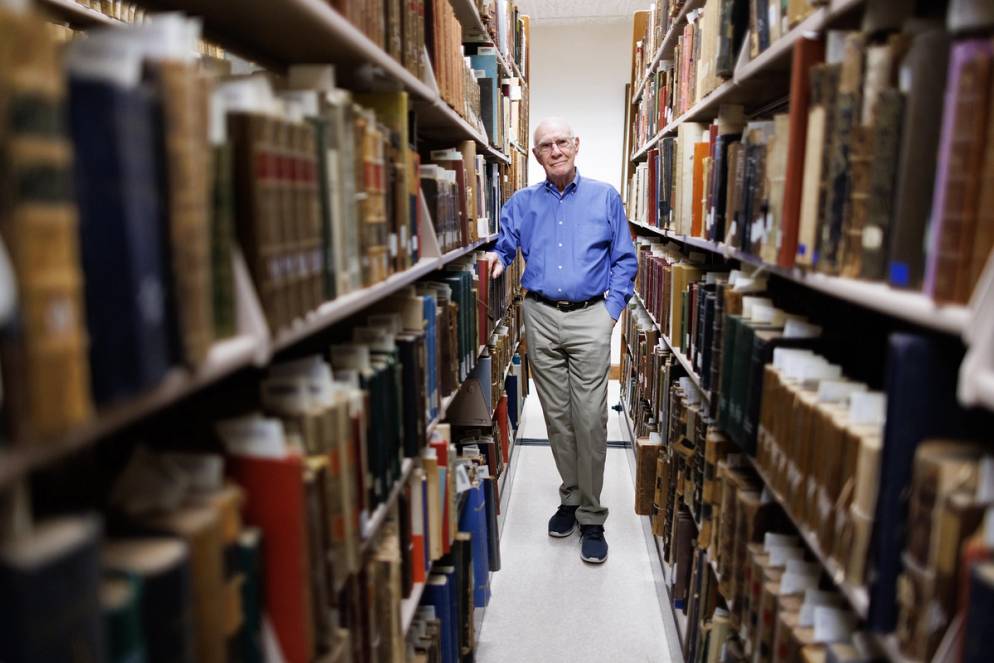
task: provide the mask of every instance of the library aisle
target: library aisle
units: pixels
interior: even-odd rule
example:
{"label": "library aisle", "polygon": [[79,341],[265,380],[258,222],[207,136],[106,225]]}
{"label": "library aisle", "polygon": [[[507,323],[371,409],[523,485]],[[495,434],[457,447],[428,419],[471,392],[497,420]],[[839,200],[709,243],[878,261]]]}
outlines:
{"label": "library aisle", "polygon": [[[605,528],[611,554],[603,566],[586,565],[578,558],[579,535],[557,540],[546,535],[547,520],[556,506],[558,478],[550,447],[540,444],[546,433],[537,391],[526,402],[519,436],[526,442],[515,445],[510,501],[501,537],[502,572],[492,575],[492,599],[486,611],[477,652],[478,663],[561,661],[580,663],[608,661],[667,663],[671,660],[653,576],[653,566],[642,530],[642,522],[632,509],[634,490],[629,448],[611,447],[608,452],[602,501],[611,509]],[[623,423],[619,424],[619,412],[609,410],[609,442],[624,439]],[[611,382],[608,404],[618,403],[619,383]]]}

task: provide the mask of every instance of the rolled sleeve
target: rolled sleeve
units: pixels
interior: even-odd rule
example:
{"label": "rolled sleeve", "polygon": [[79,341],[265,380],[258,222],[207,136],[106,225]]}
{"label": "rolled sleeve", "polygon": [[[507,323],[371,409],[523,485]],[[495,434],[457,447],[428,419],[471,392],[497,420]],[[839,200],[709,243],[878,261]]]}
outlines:
{"label": "rolled sleeve", "polygon": [[519,240],[518,217],[515,211],[517,195],[510,198],[501,208],[498,238],[495,245],[495,252],[505,267],[512,263],[516,257]]}

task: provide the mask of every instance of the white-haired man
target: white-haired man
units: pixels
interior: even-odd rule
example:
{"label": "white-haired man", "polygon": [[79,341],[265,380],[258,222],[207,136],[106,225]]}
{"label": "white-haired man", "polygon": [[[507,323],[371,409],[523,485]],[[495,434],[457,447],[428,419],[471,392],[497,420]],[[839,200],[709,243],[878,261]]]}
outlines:
{"label": "white-haired man", "polygon": [[580,142],[567,122],[560,118],[547,118],[535,128],[533,153],[546,172],[547,180],[516,192],[502,208],[499,237],[491,257],[493,278],[501,274],[520,246],[527,265],[521,283],[528,292],[523,308],[528,353],[547,426],[552,451],[561,479],[559,508],[549,521],[549,536],[569,537],[581,525],[581,559],[593,563],[605,562],[608,550],[603,527],[609,510],[599,503],[606,457],[607,388],[612,330],[633,292],[637,261],[620,195],[611,185],[581,177],[574,164]]}

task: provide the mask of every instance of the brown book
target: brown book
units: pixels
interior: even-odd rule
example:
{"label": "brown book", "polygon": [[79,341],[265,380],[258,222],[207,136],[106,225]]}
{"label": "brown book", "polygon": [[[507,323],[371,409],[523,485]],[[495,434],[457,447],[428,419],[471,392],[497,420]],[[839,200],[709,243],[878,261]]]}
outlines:
{"label": "brown book", "polygon": [[207,141],[208,85],[193,65],[182,62],[163,61],[151,64],[146,69],[162,100],[163,143],[165,150],[165,189],[174,300],[177,312],[183,358],[188,365],[195,366],[203,362],[213,341],[213,318],[211,274],[210,231],[208,211],[209,179],[203,175],[208,172],[209,150]]}
{"label": "brown book", "polygon": [[61,122],[32,121],[28,118],[55,118],[63,113],[65,93],[59,48],[48,35],[45,22],[28,12],[22,13],[0,9],[0,30],[4,35],[6,57],[0,57],[0,105],[8,111],[0,115],[0,152],[4,157],[0,202],[0,230],[14,270],[20,316],[15,330],[3,340],[3,397],[12,439],[23,440],[60,434],[86,421],[92,413],[89,365],[76,205],[68,198],[72,177],[72,150]]}
{"label": "brown book", "polygon": [[860,277],[876,280],[885,278],[887,251],[896,204],[895,198],[896,178],[895,163],[899,161],[899,155],[905,100],[904,94],[894,87],[881,92],[876,104],[873,117],[873,150],[870,165],[867,211],[861,239]]}
{"label": "brown book", "polygon": [[651,515],[656,491],[656,473],[657,459],[662,447],[661,440],[656,436],[647,438],[638,438],[635,442],[636,457],[635,498],[635,513],[639,515]]}
{"label": "brown book", "polygon": [[[971,245],[971,250],[967,255],[967,260],[958,266],[957,284],[961,291],[971,294],[987,262],[994,244],[994,113],[989,110],[986,131],[985,149],[983,159],[983,168],[980,175],[980,196],[977,210],[976,229]],[[994,89],[990,94],[994,99]]]}
{"label": "brown book", "polygon": [[980,177],[983,164],[988,109],[994,65],[994,47],[989,40],[980,39],[959,42],[953,46],[937,170],[936,186],[931,214],[934,231],[930,233],[924,288],[938,301],[965,303],[970,295],[970,288],[965,279],[958,278],[965,272],[962,264],[970,262],[978,212]]}
{"label": "brown book", "polygon": [[843,232],[848,223],[849,201],[852,188],[852,148],[854,129],[859,125],[862,105],[863,67],[865,52],[865,38],[862,34],[857,33],[846,36],[843,60],[841,66],[831,129],[828,135],[828,166],[825,197],[817,235],[818,256],[816,261],[819,271],[834,273],[840,269],[840,250]]}
{"label": "brown book", "polygon": [[275,120],[262,115],[240,112],[228,114],[227,125],[233,148],[236,231],[271,331],[279,330],[290,321],[283,292],[284,284],[280,267],[283,257],[283,236],[280,227],[281,218],[280,189],[282,185],[277,174],[277,157],[275,135]]}

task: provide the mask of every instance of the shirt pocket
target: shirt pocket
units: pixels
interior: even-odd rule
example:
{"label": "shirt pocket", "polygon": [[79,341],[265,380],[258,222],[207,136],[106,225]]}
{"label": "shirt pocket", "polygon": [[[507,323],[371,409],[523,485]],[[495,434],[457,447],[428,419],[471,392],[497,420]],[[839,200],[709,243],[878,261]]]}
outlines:
{"label": "shirt pocket", "polygon": [[576,230],[577,246],[581,250],[593,248],[606,248],[610,243],[612,235],[610,224],[606,218],[600,217],[585,219],[579,223]]}

